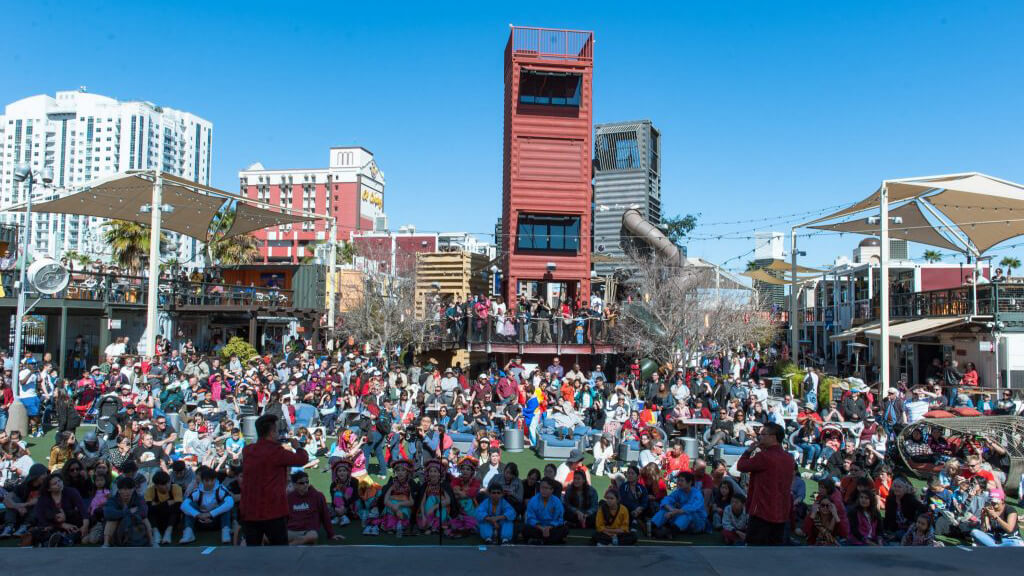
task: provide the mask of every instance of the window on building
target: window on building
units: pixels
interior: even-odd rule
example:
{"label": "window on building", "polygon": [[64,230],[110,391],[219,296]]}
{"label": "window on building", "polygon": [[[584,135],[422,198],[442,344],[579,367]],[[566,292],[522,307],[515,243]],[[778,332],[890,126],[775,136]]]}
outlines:
{"label": "window on building", "polygon": [[519,103],[558,106],[579,106],[582,80],[582,76],[578,74],[539,71],[526,69],[521,71],[519,89]]}
{"label": "window on building", "polygon": [[517,250],[575,253],[579,252],[580,242],[580,216],[533,214],[520,214],[518,221]]}

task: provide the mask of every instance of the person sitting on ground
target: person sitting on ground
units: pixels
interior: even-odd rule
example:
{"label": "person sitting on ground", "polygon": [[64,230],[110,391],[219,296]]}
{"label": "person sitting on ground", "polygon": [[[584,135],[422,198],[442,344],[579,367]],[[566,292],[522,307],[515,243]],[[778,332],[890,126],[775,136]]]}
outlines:
{"label": "person sitting on ground", "polygon": [[104,516],[105,522],[103,547],[116,546],[148,546],[159,547],[160,536],[155,532],[148,518],[148,508],[143,498],[139,495],[134,478],[122,476],[116,480],[117,492],[108,499],[104,507]]}
{"label": "person sitting on ground", "polygon": [[229,491],[218,482],[216,472],[208,468],[201,468],[199,472],[200,483],[185,499],[181,508],[182,512],[185,516],[185,526],[180,543],[185,544],[195,542],[195,529],[213,529],[219,527],[221,531],[221,543],[226,544],[232,543],[231,522],[231,513],[234,503]]}
{"label": "person sitting on ground", "polygon": [[527,503],[525,521],[522,531],[523,536],[528,542],[536,544],[552,544],[563,543],[569,532],[564,521],[564,508],[561,501],[554,495],[555,481],[550,478],[542,478],[538,493]]}
{"label": "person sitting on ground", "polygon": [[746,509],[746,498],[744,494],[738,492],[733,494],[730,504],[723,509],[722,516],[722,536],[725,543],[731,545],[744,545],[746,542],[746,534],[748,530],[749,522],[749,516]]}
{"label": "person sitting on ground", "polygon": [[1005,502],[1005,492],[1001,489],[991,489],[989,493],[989,499],[981,518],[981,527],[971,531],[971,536],[976,543],[989,547],[1023,547],[1024,543],[1020,536],[1018,525],[1018,513],[1013,509],[1007,506]]}
{"label": "person sitting on ground", "polygon": [[932,528],[931,514],[923,512],[916,517],[915,521],[907,530],[904,534],[901,540],[902,546],[913,546],[940,547],[944,545],[935,539],[935,534]]}
{"label": "person sitting on ground", "polygon": [[630,513],[620,502],[618,493],[613,487],[605,492],[604,499],[600,503],[595,518],[595,533],[591,541],[598,546],[610,546],[633,545],[637,542],[636,534],[630,530]]}
{"label": "person sitting on ground", "polygon": [[848,540],[849,544],[857,546],[878,546],[882,544],[882,520],[877,501],[877,496],[872,492],[861,491],[857,493],[855,503],[847,510],[850,526],[850,534]]}
{"label": "person sitting on ground", "polygon": [[288,504],[289,512],[287,524],[289,545],[295,546],[317,544],[319,537],[319,529],[323,529],[329,540],[343,540],[344,536],[334,533],[326,500],[322,493],[311,487],[308,475],[305,471],[296,471],[291,476],[292,489],[288,492]]}
{"label": "person sitting on ground", "polygon": [[514,533],[516,513],[512,506],[504,497],[504,487],[500,480],[494,479],[487,487],[487,497],[477,506],[475,514],[479,534],[486,544],[508,544],[512,541]]}
{"label": "person sitting on ground", "polygon": [[820,493],[805,519],[803,529],[807,537],[807,544],[818,546],[838,546],[840,521],[836,503],[826,494]]}
{"label": "person sitting on ground", "polygon": [[181,487],[171,481],[171,477],[167,472],[160,470],[153,475],[152,481],[146,490],[145,499],[148,509],[148,518],[153,530],[153,540],[169,545],[172,541],[172,532],[180,517],[184,491]]}
{"label": "person sitting on ground", "polygon": [[49,473],[42,483],[43,490],[39,495],[34,509],[35,526],[32,530],[33,543],[46,545],[50,547],[70,546],[80,542],[82,537],[89,533],[89,518],[86,506],[78,492],[73,488],[64,486],[62,479],[58,473]]}
{"label": "person sitting on ground", "polygon": [[598,499],[596,490],[587,482],[587,478],[582,474],[577,473],[572,476],[572,480],[565,490],[563,497],[563,504],[565,508],[566,522],[570,528],[590,528],[594,526],[595,517],[598,507]]}
{"label": "person sitting on ground", "polygon": [[669,539],[676,533],[700,533],[704,531],[707,525],[707,515],[702,492],[694,488],[694,475],[690,472],[682,472],[676,476],[676,488],[663,499],[659,510],[651,521],[659,538]]}

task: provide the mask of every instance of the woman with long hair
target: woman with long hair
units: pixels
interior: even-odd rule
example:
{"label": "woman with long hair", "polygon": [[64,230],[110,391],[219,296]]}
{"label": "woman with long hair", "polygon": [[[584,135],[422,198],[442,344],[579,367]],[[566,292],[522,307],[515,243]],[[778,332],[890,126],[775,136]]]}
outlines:
{"label": "woman with long hair", "polygon": [[57,472],[61,470],[68,461],[72,460],[76,442],[75,435],[71,432],[65,431],[57,434],[54,445],[51,449],[49,455],[49,468],[51,472]]}
{"label": "woman with long hair", "polygon": [[32,531],[34,544],[45,544],[50,547],[69,546],[79,543],[84,535],[88,534],[90,525],[87,508],[80,495],[74,488],[66,487],[58,473],[50,473],[43,482],[44,491],[40,494],[35,507],[35,527]]}
{"label": "woman with long hair", "polygon": [[565,490],[563,498],[565,522],[572,528],[593,528],[598,505],[598,498],[596,490],[587,482],[586,474],[573,474],[571,482]]}
{"label": "woman with long hair", "polygon": [[882,546],[882,518],[876,501],[877,497],[873,492],[861,491],[857,493],[855,504],[850,507],[847,513],[850,524],[849,544],[859,546]]}
{"label": "woman with long hair", "polygon": [[651,497],[647,489],[640,481],[640,469],[635,465],[630,464],[627,468],[625,474],[625,481],[619,488],[620,503],[626,507],[630,514],[631,524],[643,527],[652,515]]}

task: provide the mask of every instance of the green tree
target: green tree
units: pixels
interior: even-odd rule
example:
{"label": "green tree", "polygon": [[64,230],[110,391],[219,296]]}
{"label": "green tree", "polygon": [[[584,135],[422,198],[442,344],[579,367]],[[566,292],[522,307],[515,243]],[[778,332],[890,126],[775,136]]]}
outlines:
{"label": "green tree", "polygon": [[1021,263],[1019,259],[1015,257],[1008,256],[1003,258],[1000,262],[1000,266],[1006,269],[1006,275],[1007,277],[1011,276],[1013,269],[1021,268]]}
{"label": "green tree", "polygon": [[249,264],[259,259],[260,256],[258,242],[255,237],[248,234],[224,237],[230,229],[236,214],[233,207],[219,213],[214,219],[212,227],[211,241],[206,244],[205,256],[207,265],[234,266]]}
{"label": "green tree", "polygon": [[745,271],[747,272],[751,272],[762,268],[755,260],[751,260],[747,261]]}
{"label": "green tree", "polygon": [[81,253],[74,250],[64,252],[63,257],[68,259],[68,261],[76,265],[80,268],[84,268],[92,263],[92,258],[87,255]]}
{"label": "green tree", "polygon": [[680,244],[686,237],[697,226],[697,219],[699,215],[688,214],[685,216],[679,216],[663,218],[661,226],[665,229],[666,235],[673,243]]}
{"label": "green tree", "polygon": [[942,258],[942,254],[935,250],[926,250],[923,255],[923,257],[927,262],[932,263],[939,262]]}
{"label": "green tree", "polygon": [[[122,268],[131,272],[140,273],[147,264],[150,246],[150,226],[135,222],[119,220],[111,220],[103,234],[103,239],[111,249],[113,261]],[[167,237],[161,233],[160,242],[167,242]]]}

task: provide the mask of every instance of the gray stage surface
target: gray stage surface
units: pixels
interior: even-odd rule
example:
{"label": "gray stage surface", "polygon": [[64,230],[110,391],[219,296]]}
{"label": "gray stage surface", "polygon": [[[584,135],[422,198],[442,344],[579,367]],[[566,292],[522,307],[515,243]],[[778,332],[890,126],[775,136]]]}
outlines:
{"label": "gray stage surface", "polygon": [[104,549],[95,548],[49,549],[6,548],[0,552],[0,576],[49,576],[61,574],[72,576],[105,576],[126,571],[147,576],[197,576],[212,573],[249,573],[287,575],[336,573],[385,575],[413,573],[488,576],[495,574],[616,574],[631,576],[638,574],[735,575],[781,576],[824,574],[828,576],[910,574],[1016,574],[1024,562],[1024,549],[906,548],[811,548],[643,547],[627,549],[572,547],[503,547],[331,546],[298,548],[218,548]]}

